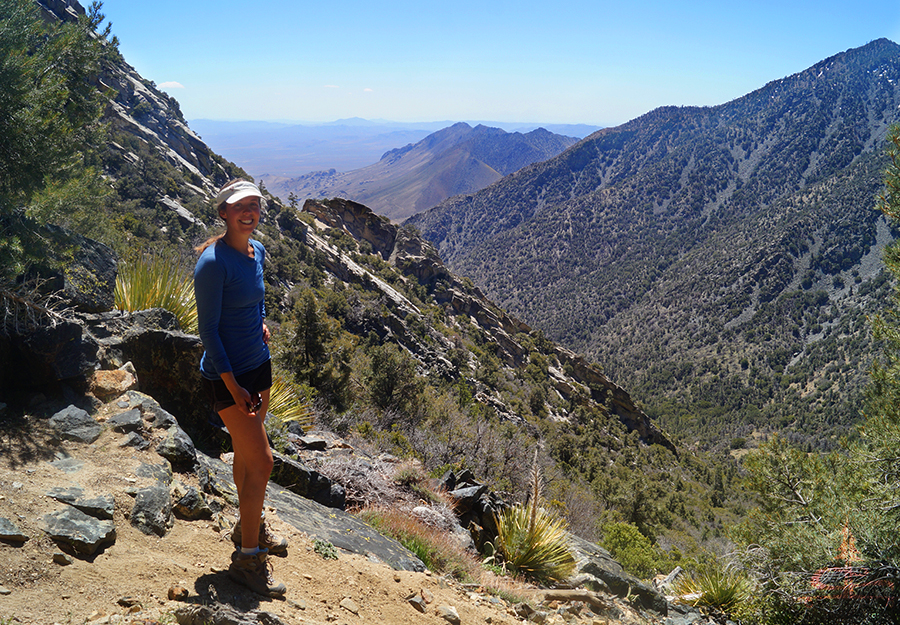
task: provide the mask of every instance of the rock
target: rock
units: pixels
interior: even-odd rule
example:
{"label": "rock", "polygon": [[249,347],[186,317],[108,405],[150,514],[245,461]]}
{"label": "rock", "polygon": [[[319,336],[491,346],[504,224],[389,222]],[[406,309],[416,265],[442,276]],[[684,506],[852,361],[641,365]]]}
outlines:
{"label": "rock", "polygon": [[68,456],[63,452],[59,452],[56,460],[49,462],[50,465],[59,470],[65,473],[70,474],[79,472],[84,466],[84,462]]}
{"label": "rock", "polygon": [[149,448],[150,442],[145,439],[139,434],[135,432],[129,432],[119,444],[120,447],[134,447],[140,451],[144,451]]}
{"label": "rock", "polygon": [[192,439],[177,425],[173,425],[167,431],[166,437],[156,448],[157,453],[168,460],[175,469],[188,470],[193,469],[197,462],[195,449]]}
{"label": "rock", "polygon": [[474,504],[483,494],[487,492],[487,485],[475,485],[457,489],[450,492],[449,495],[454,498],[456,505],[456,509],[459,515],[464,514],[473,508]]}
{"label": "rock", "polygon": [[58,292],[78,311],[94,313],[112,310],[114,300],[114,294],[118,263],[116,254],[112,249],[103,244],[53,225],[46,225],[52,249],[72,249],[73,257],[62,269],[43,272],[50,280],[43,288],[49,291]]}
{"label": "rock", "polygon": [[109,418],[106,423],[110,427],[116,432],[125,433],[135,433],[141,431],[144,425],[141,413],[139,409],[133,409],[120,413]]}
{"label": "rock", "polygon": [[20,543],[29,540],[29,536],[25,534],[10,520],[4,517],[0,517],[0,540]]}
{"label": "rock", "polygon": [[207,625],[211,624],[220,625],[287,625],[278,616],[270,612],[253,610],[246,612],[236,610],[230,606],[221,604],[207,605],[188,604],[177,608],[174,613],[178,625]]}
{"label": "rock", "polygon": [[12,591],[7,588],[4,586],[0,585],[0,595],[10,595]]}
{"label": "rock", "polygon": [[[346,551],[366,556],[374,556],[394,569],[421,572],[426,570],[421,560],[398,542],[379,533],[370,526],[342,510],[328,507],[298,495],[270,481],[266,495],[266,505],[275,509],[280,520],[305,533],[311,538],[318,538]],[[232,490],[231,467],[198,451],[198,460],[207,473],[203,480],[206,488],[221,489],[229,483]]]}
{"label": "rock", "polygon": [[79,487],[56,487],[47,492],[47,496],[72,506],[90,515],[100,519],[112,519],[114,511],[114,497],[110,495],[89,498],[85,498],[83,489]]}
{"label": "rock", "polygon": [[59,551],[53,554],[52,559],[53,562],[60,565],[65,566],[69,565],[73,563],[73,559],[68,555],[63,552]]}
{"label": "rock", "polygon": [[158,483],[149,487],[138,490],[135,494],[135,502],[131,512],[130,519],[130,524],[146,534],[154,534],[163,537],[174,524],[172,505],[167,485],[163,483]]}
{"label": "rock", "polygon": [[359,608],[353,599],[349,597],[345,597],[339,602],[340,607],[350,612],[355,615],[359,615]]}
{"label": "rock", "polygon": [[587,574],[603,581],[612,593],[620,597],[626,597],[634,594],[637,598],[636,602],[641,608],[652,610],[664,616],[668,613],[668,604],[664,596],[655,589],[626,573],[620,564],[616,562],[608,552],[597,545],[574,535],[569,535],[569,543],[573,549],[577,564],[576,575]]}
{"label": "rock", "polygon": [[169,588],[167,595],[168,599],[172,601],[184,601],[188,599],[189,595],[189,590],[181,586],[173,586]]}
{"label": "rock", "polygon": [[427,609],[426,603],[423,597],[419,594],[415,594],[406,598],[410,605],[418,611],[422,613],[425,613]]}
{"label": "rock", "polygon": [[171,491],[171,496],[173,503],[173,511],[180,517],[190,520],[194,520],[212,517],[212,511],[205,498],[195,487],[188,487],[179,482],[174,482]]}
{"label": "rock", "polygon": [[513,613],[521,618],[527,619],[530,615],[534,613],[535,611],[529,604],[525,603],[519,603],[512,607]]}
{"label": "rock", "polygon": [[124,369],[117,369],[115,370],[100,370],[94,372],[89,381],[89,389],[92,394],[103,402],[109,402],[120,396],[129,390],[136,388],[137,384],[137,379],[132,373]]}
{"label": "rock", "polygon": [[53,539],[70,545],[79,553],[85,555],[92,555],[104,544],[115,540],[116,534],[113,522],[108,520],[100,520],[90,516],[72,507],[67,507],[62,510],[45,515],[40,520],[40,528]]}
{"label": "rock", "polygon": [[173,477],[171,466],[167,461],[157,465],[153,465],[144,463],[140,464],[134,472],[139,477],[151,478],[167,486],[171,484]]}
{"label": "rock", "polygon": [[50,419],[50,425],[61,439],[85,443],[92,443],[98,439],[102,433],[104,427],[94,419],[86,411],[71,405],[55,414]]}
{"label": "rock", "polygon": [[441,605],[436,608],[436,613],[437,615],[453,625],[460,625],[461,621],[460,617],[455,607],[451,606]]}
{"label": "rock", "polygon": [[140,411],[143,417],[149,421],[151,427],[155,429],[168,429],[179,424],[177,420],[171,413],[166,411],[152,398],[145,396],[137,396]]}
{"label": "rock", "polygon": [[318,436],[309,435],[300,437],[295,440],[305,449],[315,451],[322,451],[327,449],[328,442],[325,438]]}
{"label": "rock", "polygon": [[309,468],[304,464],[281,454],[273,450],[274,466],[270,480],[284,487],[292,492],[329,507],[343,509],[345,502],[345,493],[343,487],[333,482],[323,475]]}

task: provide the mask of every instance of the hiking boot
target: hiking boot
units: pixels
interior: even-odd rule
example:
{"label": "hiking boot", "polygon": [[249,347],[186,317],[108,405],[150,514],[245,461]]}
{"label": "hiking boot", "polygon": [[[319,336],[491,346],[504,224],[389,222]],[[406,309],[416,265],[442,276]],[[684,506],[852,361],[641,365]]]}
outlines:
{"label": "hiking boot", "polygon": [[286,592],[286,586],[282,583],[274,580],[267,558],[267,553],[264,549],[258,553],[251,555],[245,554],[239,551],[232,555],[232,560],[229,570],[229,577],[238,583],[260,594],[271,597],[282,597]]}
{"label": "hiking boot", "polygon": [[[288,543],[287,539],[272,532],[269,528],[264,517],[260,521],[258,543],[259,549],[265,549],[272,554],[281,554],[286,552],[288,547]],[[241,522],[240,517],[231,532],[231,539],[236,548],[240,549],[242,545]]]}

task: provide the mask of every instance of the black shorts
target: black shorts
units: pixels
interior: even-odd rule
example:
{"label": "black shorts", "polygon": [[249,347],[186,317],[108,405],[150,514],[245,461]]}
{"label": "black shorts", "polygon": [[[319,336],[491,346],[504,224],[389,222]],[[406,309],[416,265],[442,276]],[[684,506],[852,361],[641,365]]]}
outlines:
{"label": "black shorts", "polygon": [[[255,369],[245,373],[235,376],[236,382],[251,394],[260,393],[271,388],[272,382],[272,375],[271,360],[267,361]],[[225,383],[221,379],[211,380],[201,377],[204,389],[212,405],[213,411],[217,413],[236,404]]]}

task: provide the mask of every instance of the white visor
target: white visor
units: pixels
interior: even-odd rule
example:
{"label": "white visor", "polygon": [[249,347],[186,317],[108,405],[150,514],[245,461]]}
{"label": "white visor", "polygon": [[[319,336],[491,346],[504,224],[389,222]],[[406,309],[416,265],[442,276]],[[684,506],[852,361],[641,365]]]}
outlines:
{"label": "white visor", "polygon": [[232,204],[248,197],[257,197],[262,198],[262,194],[256,185],[247,181],[238,181],[220,190],[216,198],[216,208],[220,207],[223,203]]}

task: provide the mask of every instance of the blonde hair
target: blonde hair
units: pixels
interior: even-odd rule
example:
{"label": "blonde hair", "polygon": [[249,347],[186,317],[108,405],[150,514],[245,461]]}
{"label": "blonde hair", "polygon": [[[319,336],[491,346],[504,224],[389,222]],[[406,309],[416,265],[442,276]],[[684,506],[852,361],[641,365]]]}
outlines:
{"label": "blonde hair", "polygon": [[[212,236],[202,243],[194,247],[194,251],[200,254],[209,247],[216,243],[225,236],[225,232]],[[225,188],[243,180],[244,179],[237,178],[229,181],[222,186],[219,191],[220,192],[225,189]],[[222,202],[216,208],[217,213],[221,210]]]}

